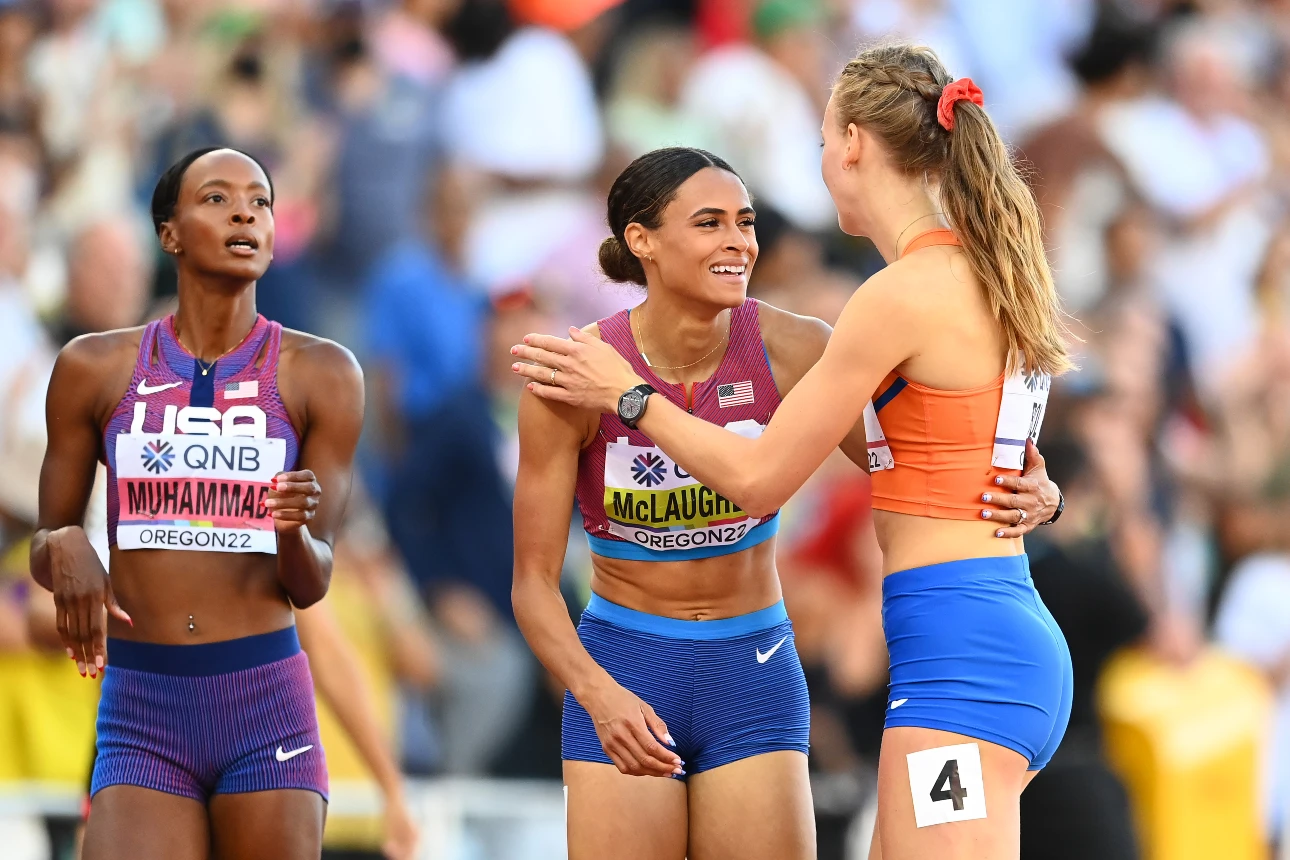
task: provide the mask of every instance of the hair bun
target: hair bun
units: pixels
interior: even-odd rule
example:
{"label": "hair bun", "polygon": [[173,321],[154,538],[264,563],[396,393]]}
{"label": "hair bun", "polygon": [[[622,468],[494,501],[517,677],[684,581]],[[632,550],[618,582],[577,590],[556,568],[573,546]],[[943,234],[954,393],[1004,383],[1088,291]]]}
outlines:
{"label": "hair bun", "polygon": [[599,263],[603,272],[611,281],[636,284],[646,286],[646,279],[644,269],[640,261],[617,236],[611,235],[601,243],[598,254]]}

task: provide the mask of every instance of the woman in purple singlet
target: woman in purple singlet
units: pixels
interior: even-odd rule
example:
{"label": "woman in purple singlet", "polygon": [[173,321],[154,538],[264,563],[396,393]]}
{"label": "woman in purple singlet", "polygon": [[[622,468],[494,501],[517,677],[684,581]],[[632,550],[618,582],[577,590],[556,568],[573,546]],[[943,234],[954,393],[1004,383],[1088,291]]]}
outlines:
{"label": "woman in purple singlet", "polygon": [[[83,336],[66,345],[56,363],[47,398],[48,447],[41,476],[39,528],[32,545],[31,568],[37,582],[54,593],[61,639],[83,675],[103,675],[91,804],[83,853],[86,860],[319,857],[328,787],[307,657],[301,651],[291,610],[318,602],[329,588],[334,534],[343,516],[363,414],[363,379],[352,354],[333,342],[285,329],[257,314],[255,286],[274,256],[273,187],[265,170],[248,155],[229,149],[204,149],[188,154],[162,176],[153,195],[152,215],[162,249],[176,261],[179,305],[174,315],[145,326]],[[108,464],[110,571],[104,571],[81,527],[98,459]]]}

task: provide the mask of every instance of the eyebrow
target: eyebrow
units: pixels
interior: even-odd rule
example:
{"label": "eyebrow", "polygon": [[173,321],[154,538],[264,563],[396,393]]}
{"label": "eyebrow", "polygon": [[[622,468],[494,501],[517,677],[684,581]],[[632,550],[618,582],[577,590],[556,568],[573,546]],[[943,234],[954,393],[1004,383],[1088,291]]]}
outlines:
{"label": "eyebrow", "polygon": [[[198,192],[210,186],[218,186],[230,188],[234,185],[226,179],[210,179],[197,188]],[[259,188],[267,191],[268,187],[257,180],[250,182],[247,187],[252,188]]]}
{"label": "eyebrow", "polygon": [[[695,218],[704,215],[727,215],[726,210],[715,207],[706,207],[695,211],[690,218]],[[739,209],[737,215],[752,214],[756,214],[754,209],[750,206]]]}

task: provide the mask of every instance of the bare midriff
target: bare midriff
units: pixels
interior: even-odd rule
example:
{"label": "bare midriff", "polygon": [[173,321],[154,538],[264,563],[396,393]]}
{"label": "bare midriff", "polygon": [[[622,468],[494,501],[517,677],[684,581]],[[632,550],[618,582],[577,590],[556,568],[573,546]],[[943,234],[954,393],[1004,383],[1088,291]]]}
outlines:
{"label": "bare midriff", "polygon": [[277,577],[277,556],[258,553],[237,554],[148,549],[122,550],[111,548],[111,579],[114,595],[133,617],[133,628],[109,615],[108,632],[109,637],[164,644],[188,645],[239,638],[278,630],[294,624],[293,608]]}
{"label": "bare midriff", "polygon": [[1001,539],[994,536],[1000,525],[988,520],[963,520],[941,519],[876,510],[873,514],[877,538],[882,552],[884,576],[902,570],[964,559],[1013,556],[1025,553],[1023,538]]}
{"label": "bare midriff", "polygon": [[610,602],[642,612],[674,619],[700,621],[736,617],[775,605],[782,597],[775,561],[776,539],[772,538],[746,550],[712,558],[651,562],[608,558],[592,554],[591,591]]}

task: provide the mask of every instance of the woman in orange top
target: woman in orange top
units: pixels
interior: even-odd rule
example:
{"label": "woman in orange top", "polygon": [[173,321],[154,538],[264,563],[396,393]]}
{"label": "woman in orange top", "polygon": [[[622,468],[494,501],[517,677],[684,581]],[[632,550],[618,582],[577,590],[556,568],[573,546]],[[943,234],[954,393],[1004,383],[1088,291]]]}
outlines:
{"label": "woman in orange top", "polygon": [[858,421],[864,420],[874,476],[875,523],[884,558],[883,618],[891,663],[891,690],[880,760],[877,855],[889,860],[1018,857],[1019,795],[1061,740],[1070,708],[1070,660],[1064,639],[1031,584],[1022,540],[994,523],[1022,520],[1021,512],[986,514],[958,502],[980,491],[986,502],[1006,475],[1015,475],[1042,418],[1050,376],[1070,368],[1059,304],[1047,264],[1037,208],[970,80],[953,81],[930,49],[888,45],[863,52],[845,67],[834,87],[823,124],[822,170],[846,233],[867,236],[891,265],[867,281],[851,298],[821,359],[789,394],[759,439],[746,439],[688,415],[661,398],[644,399],[632,388],[642,382],[615,351],[578,331],[569,341],[532,335],[513,354],[544,366],[515,365],[538,396],[610,412],[627,409],[645,432],[687,471],[755,516],[783,505]]}

